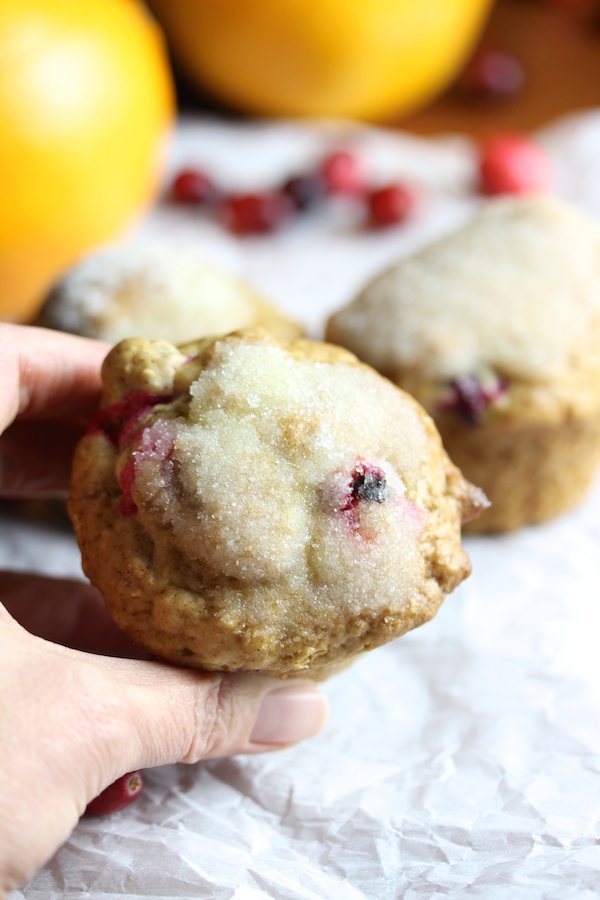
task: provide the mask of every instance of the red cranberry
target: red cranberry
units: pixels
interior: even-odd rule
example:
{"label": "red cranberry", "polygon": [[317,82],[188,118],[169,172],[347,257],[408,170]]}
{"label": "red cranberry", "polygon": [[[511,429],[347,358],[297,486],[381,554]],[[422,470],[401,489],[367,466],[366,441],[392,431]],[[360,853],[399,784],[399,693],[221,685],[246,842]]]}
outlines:
{"label": "red cranberry", "polygon": [[481,417],[487,407],[488,403],[481,385],[478,379],[473,376],[466,375],[455,379],[452,383],[456,398],[455,403],[456,410],[466,419],[473,422],[477,422]]}
{"label": "red cranberry", "polygon": [[385,474],[381,468],[365,463],[359,463],[352,473],[348,488],[348,494],[344,510],[354,509],[360,501],[383,503],[387,497],[387,483]]}
{"label": "red cranberry", "polygon": [[355,155],[345,151],[337,151],[325,157],[322,162],[320,172],[324,180],[327,192],[332,195],[337,194],[354,196],[362,194],[365,188],[365,178],[361,162]]}
{"label": "red cranberry", "polygon": [[514,94],[522,87],[525,76],[523,67],[519,60],[511,54],[498,48],[488,47],[481,47],[472,58],[459,80],[458,87],[463,94],[476,98],[487,99],[499,99]]}
{"label": "red cranberry", "polygon": [[501,377],[491,386],[484,386],[475,375],[462,375],[453,380],[450,385],[451,391],[449,399],[440,405],[442,409],[453,409],[466,420],[475,424],[479,422],[486,409],[507,390],[507,384]]}
{"label": "red cranberry", "polygon": [[137,514],[138,508],[132,496],[132,490],[135,479],[135,457],[131,456],[123,466],[120,472],[118,481],[122,491],[122,495],[119,507],[120,514],[127,517]]}
{"label": "red cranberry", "polygon": [[87,430],[88,435],[101,433],[116,446],[120,449],[129,442],[132,428],[141,416],[158,404],[169,402],[173,399],[171,395],[163,396],[140,390],[130,392],[120,401],[100,410],[92,420]]}
{"label": "red cranberry", "polygon": [[192,205],[209,205],[215,202],[218,196],[217,188],[211,179],[204,172],[194,169],[184,169],[176,176],[171,187],[171,198],[173,202]]}
{"label": "red cranberry", "polygon": [[386,227],[404,222],[413,212],[415,205],[415,198],[413,192],[406,186],[400,183],[395,183],[372,191],[368,196],[367,200],[370,222],[373,227]]}
{"label": "red cranberry", "polygon": [[[124,516],[133,516],[139,511],[132,495],[132,491],[136,476],[138,463],[142,465],[151,460],[160,464],[161,473],[166,483],[171,481],[173,469],[174,436],[168,423],[158,421],[142,430],[136,443],[137,448],[121,468],[118,479],[122,492],[119,508],[119,512]],[[137,434],[131,436],[132,440]]]}
{"label": "red cranberry", "polygon": [[324,198],[326,194],[326,186],[323,178],[318,174],[306,174],[292,177],[285,182],[282,189],[284,194],[289,197],[295,208],[301,211],[309,209],[319,204]]}
{"label": "red cranberry", "polygon": [[292,200],[281,191],[269,191],[261,193],[234,195],[225,198],[221,206],[221,217],[226,227],[231,231],[240,235],[260,234],[274,231],[288,220],[293,210]]}
{"label": "red cranberry", "polygon": [[526,137],[518,134],[496,134],[485,139],[481,145],[479,162],[480,188],[483,193],[489,195],[507,194],[542,193],[550,190],[553,183],[553,170],[550,160],[542,149]]}
{"label": "red cranberry", "polygon": [[104,815],[119,811],[130,805],[139,795],[143,787],[143,779],[141,771],[135,771],[127,774],[118,779],[89,803],[86,809],[86,813],[94,815]]}

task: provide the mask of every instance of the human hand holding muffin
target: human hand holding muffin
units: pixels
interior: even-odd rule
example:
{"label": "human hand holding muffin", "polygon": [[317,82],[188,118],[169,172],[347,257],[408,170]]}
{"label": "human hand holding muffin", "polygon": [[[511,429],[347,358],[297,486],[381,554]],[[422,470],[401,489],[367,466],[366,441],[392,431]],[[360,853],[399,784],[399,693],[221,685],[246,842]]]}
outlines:
{"label": "human hand holding muffin", "polygon": [[[309,679],[325,677],[368,650],[427,620],[471,567],[460,545],[460,520],[485,505],[483,495],[467,483],[445,455],[431,422],[413,401],[342,350],[304,341],[281,344],[261,331],[205,340],[182,350],[164,342],[126,341],[114,348],[105,364],[105,404],[80,442],[74,470],[71,505],[88,571],[101,587],[113,615],[138,642],[135,646],[105,615],[99,593],[90,585],[14,572],[0,573],[0,645],[2,696],[15,699],[5,705],[0,740],[4,792],[0,804],[0,892],[11,890],[29,879],[68,836],[91,800],[127,772],[156,765],[277,749],[316,734],[326,718],[326,702]],[[42,329],[0,325],[4,383],[0,450],[3,496],[52,495],[65,489],[69,455],[101,393],[99,367],[108,345]],[[185,668],[152,661],[140,645]],[[47,454],[48,435],[61,436],[56,454]]]}
{"label": "human hand holding muffin", "polygon": [[[148,654],[131,643],[106,614],[99,592],[84,582],[48,578],[24,572],[0,572],[0,696],[4,697],[0,726],[0,769],[3,787],[0,803],[0,895],[25,883],[65,841],[89,802],[124,773],[165,763],[272,750],[311,736],[322,726],[326,713],[325,698],[307,681],[289,687],[267,677],[191,671],[148,660]],[[100,365],[108,347],[100,342],[13,325],[0,325],[1,381],[0,420],[0,494],[5,497],[46,496],[67,491],[72,448],[97,406],[101,390]],[[49,452],[50,437],[56,440],[56,452]]]}
{"label": "human hand holding muffin", "polygon": [[343,349],[310,341],[279,342],[262,330],[238,332],[177,347],[164,341],[124,340],[111,351],[102,367],[105,387],[102,406],[76,451],[69,508],[82,552],[84,571],[100,589],[115,620],[138,643],[173,663],[210,670],[249,671],[280,677],[328,677],[363,651],[377,647],[432,618],[446,595],[470,572],[470,562],[460,544],[461,521],[483,509],[485,497],[450,463],[431,420],[412,399]]}

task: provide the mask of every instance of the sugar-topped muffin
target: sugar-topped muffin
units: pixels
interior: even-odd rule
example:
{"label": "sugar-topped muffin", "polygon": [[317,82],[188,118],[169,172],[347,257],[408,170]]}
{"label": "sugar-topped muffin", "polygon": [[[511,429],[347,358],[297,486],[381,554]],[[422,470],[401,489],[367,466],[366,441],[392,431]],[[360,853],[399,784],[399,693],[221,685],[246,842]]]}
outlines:
{"label": "sugar-topped muffin", "polygon": [[448,453],[468,478],[483,487],[492,507],[467,528],[477,531],[504,531],[548,519],[578,502],[590,482],[600,460],[600,229],[596,223],[565,204],[547,197],[493,200],[467,226],[392,267],[371,282],[354,301],[331,317],[326,330],[327,339],[348,348],[417,398],[434,418]]}
{"label": "sugar-topped muffin", "polygon": [[188,249],[165,243],[140,242],[96,252],[70,269],[50,291],[34,324],[115,343],[127,337],[161,338],[177,343],[243,328],[263,327],[284,340],[302,336],[302,329],[242,281],[219,269]]}
{"label": "sugar-topped muffin", "polygon": [[445,453],[432,422],[414,400],[343,349],[308,341],[281,343],[259,329],[176,347],[164,341],[126,340],[111,350],[104,364],[104,405],[75,452],[70,508],[87,576],[99,587],[116,622],[135,640],[163,659],[208,670],[250,670],[278,676],[309,674],[321,679],[351,661],[358,653],[378,646],[431,619],[448,592],[470,573],[470,562],[460,543],[461,521],[486,505],[482,493],[467,483]]}

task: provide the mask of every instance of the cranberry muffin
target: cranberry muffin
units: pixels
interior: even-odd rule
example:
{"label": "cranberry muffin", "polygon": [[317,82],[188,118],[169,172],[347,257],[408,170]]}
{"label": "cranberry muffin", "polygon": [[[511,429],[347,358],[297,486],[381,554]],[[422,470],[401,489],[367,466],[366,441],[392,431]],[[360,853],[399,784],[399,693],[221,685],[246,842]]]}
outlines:
{"label": "cranberry muffin", "polygon": [[248,327],[264,327],[280,338],[291,339],[302,336],[303,330],[241,281],[225,273],[191,252],[170,244],[141,243],[112,248],[95,253],[70,269],[50,291],[38,315],[35,325],[78,334],[114,343],[131,336],[165,339],[177,343]]}
{"label": "cranberry muffin", "polygon": [[167,342],[129,339],[114,347],[104,363],[104,404],[76,450],[69,509],[81,548],[84,570],[103,593],[109,612],[131,638],[167,661],[208,670],[249,670],[282,677],[307,674],[322,679],[351,661],[358,653],[378,646],[431,619],[444,599],[470,572],[470,562],[460,543],[461,520],[480,511],[486,500],[449,461],[431,420],[414,400],[343,349],[308,341],[280,343],[261,329],[175,347]]}
{"label": "cranberry muffin", "polygon": [[492,200],[469,225],[397,264],[371,282],[354,301],[331,317],[326,328],[327,339],[348,348],[418,399],[434,419],[450,457],[469,479],[482,487],[492,506],[467,528],[473,531],[507,531],[551,518],[579,501],[594,475],[600,458],[600,229],[596,223],[565,204],[551,198],[533,197]]}

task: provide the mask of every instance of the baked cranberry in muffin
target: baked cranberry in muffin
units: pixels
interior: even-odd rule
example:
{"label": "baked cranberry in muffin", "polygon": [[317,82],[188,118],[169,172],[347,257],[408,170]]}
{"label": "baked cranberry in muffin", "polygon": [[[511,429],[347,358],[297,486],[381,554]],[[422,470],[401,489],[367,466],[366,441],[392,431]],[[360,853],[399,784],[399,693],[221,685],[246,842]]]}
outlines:
{"label": "baked cranberry in muffin", "polygon": [[466,528],[476,531],[506,531],[553,517],[578,502],[592,479],[600,458],[600,230],[597,223],[555,199],[536,197],[488,201],[481,213],[461,230],[430,245],[376,277],[352,303],[329,318],[326,338],[347,348],[413,395],[434,418],[450,457],[471,481],[483,487],[492,506]]}
{"label": "baked cranberry in muffin", "polygon": [[410,397],[342,349],[307,341],[281,344],[263,332],[253,330],[178,348],[163,341],[127,340],[113,348],[104,364],[104,406],[76,451],[70,506],[86,572],[104,595],[110,613],[132,638],[166,660],[207,669],[248,670],[283,676],[309,674],[320,679],[346,664],[359,653],[377,646],[432,618],[445,596],[471,571],[460,541],[461,520],[483,508],[485,499],[450,462],[430,419]]}

